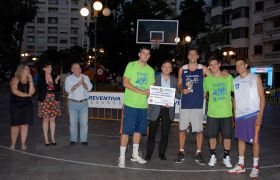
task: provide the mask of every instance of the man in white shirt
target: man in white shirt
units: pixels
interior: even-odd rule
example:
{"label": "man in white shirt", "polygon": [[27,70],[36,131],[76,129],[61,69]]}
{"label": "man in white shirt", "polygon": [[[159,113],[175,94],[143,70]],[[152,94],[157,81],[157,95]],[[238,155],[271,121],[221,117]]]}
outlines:
{"label": "man in white shirt", "polygon": [[70,125],[70,145],[75,145],[77,141],[78,130],[77,129],[78,121],[80,124],[80,141],[83,145],[87,146],[88,144],[87,138],[88,134],[88,92],[92,90],[92,85],[90,81],[88,76],[81,74],[81,68],[79,64],[75,63],[71,65],[71,70],[73,74],[68,76],[65,81],[65,89],[68,94],[69,105]]}

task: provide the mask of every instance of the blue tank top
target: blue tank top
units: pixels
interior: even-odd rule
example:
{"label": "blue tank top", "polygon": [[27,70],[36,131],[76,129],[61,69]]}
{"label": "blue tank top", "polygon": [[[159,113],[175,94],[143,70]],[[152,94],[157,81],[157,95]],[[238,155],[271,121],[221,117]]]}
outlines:
{"label": "blue tank top", "polygon": [[187,94],[182,94],[181,101],[181,109],[202,109],[203,107],[204,94],[203,89],[203,65],[199,64],[198,65],[197,69],[194,71],[190,71],[188,65],[188,64],[183,66],[183,69],[181,77],[182,79],[182,88],[187,89],[188,89],[192,92]]}

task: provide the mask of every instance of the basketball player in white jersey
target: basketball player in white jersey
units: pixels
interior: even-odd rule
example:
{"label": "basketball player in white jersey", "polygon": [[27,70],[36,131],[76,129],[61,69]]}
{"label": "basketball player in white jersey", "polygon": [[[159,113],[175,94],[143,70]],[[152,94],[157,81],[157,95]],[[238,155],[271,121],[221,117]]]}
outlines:
{"label": "basketball player in white jersey", "polygon": [[245,172],[244,159],[245,151],[246,147],[246,143],[252,144],[253,156],[253,167],[249,177],[254,178],[258,177],[259,173],[259,168],[258,164],[260,151],[259,136],[260,124],[261,126],[265,104],[265,98],[264,91],[260,77],[252,73],[247,70],[247,64],[245,59],[240,58],[236,60],[236,69],[239,75],[239,76],[234,79],[234,85],[235,107],[235,114],[236,124],[235,135],[238,140],[238,145],[239,161],[234,168],[228,171],[229,173],[234,174],[243,173]]}

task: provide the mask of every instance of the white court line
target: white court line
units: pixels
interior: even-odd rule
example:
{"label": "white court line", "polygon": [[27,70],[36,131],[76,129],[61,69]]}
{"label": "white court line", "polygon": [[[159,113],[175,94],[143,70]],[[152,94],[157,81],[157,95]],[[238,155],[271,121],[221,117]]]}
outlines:
{"label": "white court line", "polygon": [[[59,161],[72,163],[86,165],[104,167],[111,168],[115,168],[119,169],[118,167],[114,165],[110,165],[94,163],[84,162],[80,161],[70,160],[59,158],[52,157],[38,154],[32,153],[27,152],[18,150],[13,150],[13,152],[15,152],[23,154],[30,156],[37,157],[41,158],[54,160]],[[210,170],[181,170],[163,169],[155,169],[139,168],[127,167],[123,169],[136,170],[145,171],[164,172],[170,172],[189,173],[194,173],[211,172],[224,172],[228,171],[228,169]],[[280,167],[280,165],[272,165],[270,166],[264,166],[260,167],[261,169],[276,168]],[[0,148],[7,150],[8,150],[12,151],[7,147],[0,145]],[[251,168],[246,168],[249,169],[253,169]]]}

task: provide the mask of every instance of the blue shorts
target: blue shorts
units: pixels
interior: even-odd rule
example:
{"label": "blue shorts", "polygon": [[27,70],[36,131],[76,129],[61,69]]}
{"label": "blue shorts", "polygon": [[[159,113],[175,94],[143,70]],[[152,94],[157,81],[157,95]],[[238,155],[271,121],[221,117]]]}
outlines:
{"label": "blue shorts", "polygon": [[120,133],[123,134],[131,135],[136,132],[137,133],[146,134],[147,132],[147,109],[135,108],[129,107],[124,105],[123,112],[123,116],[121,124],[121,128]]}

